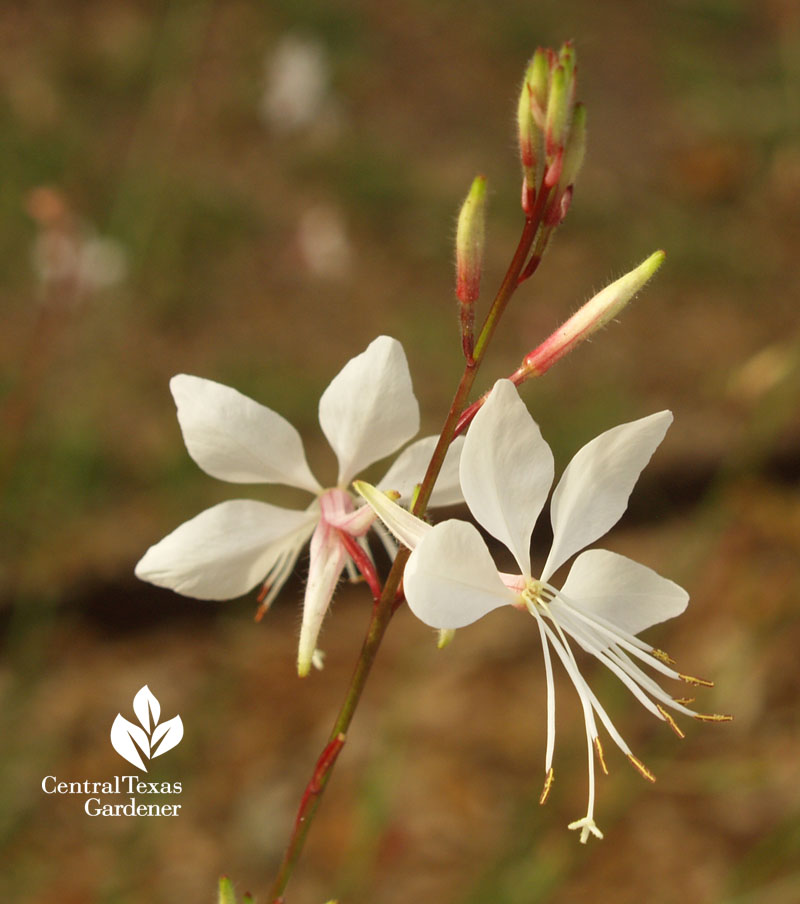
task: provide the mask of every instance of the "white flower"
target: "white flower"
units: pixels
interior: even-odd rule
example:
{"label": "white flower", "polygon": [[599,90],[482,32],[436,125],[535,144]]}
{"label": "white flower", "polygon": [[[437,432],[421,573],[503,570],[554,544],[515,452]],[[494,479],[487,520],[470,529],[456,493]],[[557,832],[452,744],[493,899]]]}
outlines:
{"label": "white flower", "polygon": [[[310,540],[310,559],[298,653],[298,672],[307,675],[312,662],[322,662],[315,652],[321,624],[343,570],[356,573],[345,543],[350,537],[369,555],[364,537],[375,518],[368,506],[357,507],[346,487],[360,470],[396,451],[419,430],[419,411],[402,345],[392,338],[381,336],[345,365],[324,392],[319,403],[319,423],[339,462],[337,485],[324,489],[309,470],[299,433],[282,416],[229,387],[193,376],[179,375],[170,380],[179,421],[189,454],[208,475],[234,483],[278,483],[308,491],[314,498],[304,512],[240,498],[219,504],[192,518],[148,550],[135,568],[138,578],[198,599],[223,600],[240,596],[264,580],[264,608],[268,607],[287,579],[303,547]],[[379,485],[399,492],[401,501],[407,500],[422,477],[436,441],[432,436],[406,447]],[[448,505],[461,500],[457,472],[460,446],[450,450],[433,498],[434,505]]]}
{"label": "white flower", "polygon": [[520,574],[500,574],[478,530],[468,523],[452,519],[431,528],[393,504],[375,489],[357,483],[357,488],[400,540],[413,549],[405,570],[403,587],[411,610],[425,623],[443,630],[462,628],[499,606],[511,605],[535,618],[541,637],[547,685],[547,736],[543,803],[552,785],[555,730],[554,686],[550,651],[554,649],[579,695],[585,721],[589,763],[589,798],[586,816],[569,826],[580,831],[583,844],[590,834],[603,837],[594,821],[594,751],[606,771],[595,715],[641,774],[653,781],[653,775],[632,753],[579,670],[569,638],[609,668],[650,712],[682,734],[666,708],[702,719],[719,721],[730,717],[697,714],[665,692],[635,660],[667,676],[694,684],[710,684],[675,672],[668,656],[634,636],[643,629],[682,613],[689,599],[682,588],[645,567],[613,552],[594,548],[577,556],[561,590],[549,583],[552,574],[573,555],[606,533],[623,514],[636,480],[665,435],[673,417],[667,410],[612,429],[595,438],[575,455],[554,491],[550,505],[554,542],[539,578],[532,575],[530,552],[531,533],[548,495],[554,476],[553,454],[509,380],[498,381],[469,430],[460,460],[460,480],[466,502],[477,521],[514,554]]}

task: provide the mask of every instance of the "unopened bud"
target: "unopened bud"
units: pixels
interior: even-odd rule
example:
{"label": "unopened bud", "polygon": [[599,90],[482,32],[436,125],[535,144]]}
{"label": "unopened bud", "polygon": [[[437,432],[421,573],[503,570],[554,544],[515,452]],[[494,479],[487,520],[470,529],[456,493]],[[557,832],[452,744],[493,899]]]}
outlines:
{"label": "unopened bud", "polygon": [[529,65],[521,88],[518,106],[517,120],[521,162],[525,179],[528,186],[533,189],[536,183],[537,148],[540,133],[535,124],[532,108],[532,89],[533,61]]}
{"label": "unopened bud", "polygon": [[586,149],[586,108],[584,104],[580,103],[575,105],[563,160],[560,184],[565,189],[574,184],[583,162]]}
{"label": "unopened bud", "polygon": [[486,181],[484,176],[478,176],[474,180],[459,215],[456,238],[456,294],[460,302],[460,313],[462,342],[467,360],[472,359],[473,340],[474,306],[479,294],[485,243]]}
{"label": "unopened bud", "polygon": [[576,346],[605,325],[618,314],[659,269],[665,257],[665,252],[658,250],[637,267],[599,292],[537,348],[526,356],[520,367],[511,378],[517,386],[530,377],[541,375]]}
{"label": "unopened bud", "polygon": [[551,49],[537,48],[526,73],[526,81],[530,90],[532,116],[539,129],[544,129],[545,114],[547,105],[548,89],[551,67],[555,58]]}
{"label": "unopened bud", "polygon": [[571,104],[574,99],[576,64],[576,58],[574,48],[571,41],[567,41],[561,48],[559,52],[558,61],[563,68],[565,72],[569,103]]}
{"label": "unopened bud", "polygon": [[459,213],[456,238],[457,282],[456,295],[463,304],[471,304],[478,298],[484,251],[485,238],[486,180],[484,176],[477,176],[474,181]]}
{"label": "unopened bud", "polygon": [[545,129],[546,151],[549,159],[553,157],[563,148],[567,132],[570,110],[567,74],[563,66],[559,65],[552,70],[545,120]]}
{"label": "unopened bud", "polygon": [[222,876],[219,881],[218,894],[218,904],[236,904],[236,900],[234,890],[231,882],[228,877]]}

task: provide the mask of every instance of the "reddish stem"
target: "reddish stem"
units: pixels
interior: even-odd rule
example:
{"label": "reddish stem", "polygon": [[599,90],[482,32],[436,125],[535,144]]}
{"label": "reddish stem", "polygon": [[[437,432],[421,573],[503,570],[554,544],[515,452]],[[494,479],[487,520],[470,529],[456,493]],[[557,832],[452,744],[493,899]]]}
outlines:
{"label": "reddish stem", "polygon": [[[282,862],[271,888],[270,898],[274,904],[283,904],[283,893],[302,850],[313,817],[354,714],[384,635],[392,616],[402,601],[402,575],[411,550],[400,548],[374,608],[352,679],[326,748],[320,758],[301,802],[300,810]],[[537,235],[544,198],[535,205],[536,215],[527,217],[516,250],[477,339],[472,358],[467,361],[426,473],[410,511],[417,516],[423,515],[447,451],[455,435],[456,428],[497,323],[515,290]],[[542,241],[541,237],[534,250],[538,252]]]}

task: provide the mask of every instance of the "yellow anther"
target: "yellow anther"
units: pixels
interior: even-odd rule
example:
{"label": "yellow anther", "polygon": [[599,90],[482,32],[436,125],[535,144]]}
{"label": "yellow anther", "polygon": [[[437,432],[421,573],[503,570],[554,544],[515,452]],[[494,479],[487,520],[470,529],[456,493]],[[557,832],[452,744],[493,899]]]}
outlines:
{"label": "yellow anther", "polygon": [[672,716],[660,705],[656,704],[657,709],[660,712],[664,719],[680,739],[686,738],[684,733],[677,724]]}
{"label": "yellow anther", "polygon": [[676,661],[669,656],[665,651],[655,648],[650,651],[652,656],[662,662],[669,665],[674,665]]}
{"label": "yellow anther", "polygon": [[554,771],[551,766],[547,773],[544,785],[539,802],[541,806],[547,801],[554,779]]}
{"label": "yellow anther", "polygon": [[690,698],[686,697],[684,698],[673,698],[674,702],[681,705],[687,706],[692,703],[695,702],[695,698]]}
{"label": "yellow anther", "polygon": [[651,782],[655,782],[657,780],[651,771],[636,757],[632,754],[628,754],[628,758],[632,764],[644,778]]}
{"label": "yellow anther", "polygon": [[733,720],[733,716],[728,714],[713,714],[695,713],[694,718],[700,721],[711,722],[728,722]]}
{"label": "yellow anther", "polygon": [[594,737],[594,744],[598,757],[601,767],[605,775],[609,774],[604,757],[604,753],[599,737]]}
{"label": "yellow anther", "polygon": [[680,679],[689,684],[694,686],[713,687],[715,682],[679,673]]}

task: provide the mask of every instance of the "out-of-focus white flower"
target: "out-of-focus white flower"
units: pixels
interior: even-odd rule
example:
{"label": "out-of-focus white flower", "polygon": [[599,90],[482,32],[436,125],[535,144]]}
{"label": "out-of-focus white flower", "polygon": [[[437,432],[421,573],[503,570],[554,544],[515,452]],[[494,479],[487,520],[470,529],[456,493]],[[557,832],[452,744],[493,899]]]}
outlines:
{"label": "out-of-focus white flower", "polygon": [[78,269],[80,282],[89,289],[97,290],[111,287],[124,281],[128,271],[127,255],[123,246],[115,240],[107,237],[97,236],[85,239],[80,248],[78,260]]}
{"label": "out-of-focus white flower", "polygon": [[635,660],[673,679],[681,679],[691,684],[710,684],[675,671],[668,656],[637,638],[639,631],[684,612],[689,595],[676,584],[624,556],[597,548],[579,554],[560,590],[550,583],[551,575],[572,556],[607,532],[621,518],[638,477],[664,436],[673,416],[667,410],[605,432],[580,449],[565,471],[550,501],[554,542],[539,578],[532,575],[530,549],[532,530],[547,498],[554,475],[553,455],[510,381],[498,381],[469,430],[460,460],[460,483],[468,506],[479,523],[514,554],[520,574],[499,573],[478,530],[467,522],[450,520],[431,527],[393,504],[383,493],[357,482],[356,486],[384,522],[412,552],[404,573],[405,594],[411,609],[425,623],[445,631],[460,628],[507,604],[532,615],[540,632],[547,683],[547,737],[543,803],[552,785],[555,732],[555,696],[550,650],[555,651],[577,691],[584,713],[589,763],[589,796],[586,816],[570,824],[584,844],[590,834],[603,837],[594,821],[595,753],[606,770],[595,715],[641,774],[652,781],[653,775],[630,750],[581,673],[570,644],[570,638],[614,673],[646,708],[681,734],[668,709],[705,720],[720,721],[729,717],[694,713],[683,700],[669,696]]}
{"label": "out-of-focus white flower", "polygon": [[262,111],[266,120],[275,130],[288,133],[306,129],[315,124],[325,125],[330,118],[336,115],[330,96],[330,69],[325,49],[321,43],[309,38],[289,34],[284,36],[266,59],[265,84],[262,102]]}
{"label": "out-of-focus white flower", "polygon": [[114,239],[96,234],[91,226],[74,217],[65,198],[57,189],[41,186],[32,191],[27,200],[27,210],[39,227],[31,251],[32,266],[41,281],[45,286],[62,285],[69,289],[67,297],[74,299],[108,288],[123,282],[127,274],[127,257],[124,247]]}
{"label": "out-of-focus white flower", "polygon": [[352,263],[352,250],[343,218],[337,209],[320,203],[309,208],[301,216],[297,232],[297,241],[301,256],[306,267],[314,276],[326,279],[341,279],[347,276],[350,271]]}
{"label": "out-of-focus white flower", "polygon": [[[403,348],[397,340],[381,335],[344,367],[324,392],[319,403],[319,423],[339,462],[337,485],[324,489],[309,470],[299,433],[282,416],[229,387],[193,376],[177,375],[170,383],[188,453],[208,475],[234,483],[277,483],[308,491],[314,497],[307,509],[299,511],[243,499],[221,503],[197,515],[150,548],[135,568],[139,578],[196,598],[212,600],[234,599],[264,581],[265,607],[270,604],[288,578],[302,549],[310,541],[310,560],[298,654],[298,673],[306,676],[312,664],[322,665],[316,645],[323,618],[344,568],[355,574],[348,537],[369,557],[365,536],[376,517],[368,506],[356,506],[356,498],[347,489],[355,473],[401,448],[419,429],[419,412]],[[429,436],[406,447],[379,485],[397,491],[401,501],[408,501],[417,483],[422,479],[437,439]],[[434,492],[433,504],[446,505],[460,501],[458,464],[459,446],[452,448]]]}

